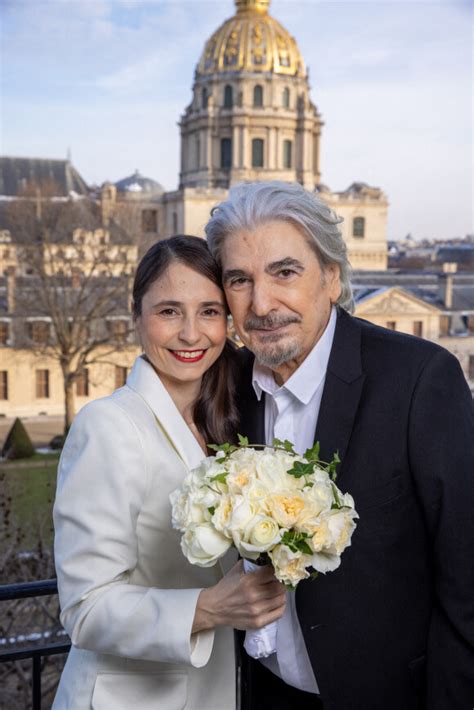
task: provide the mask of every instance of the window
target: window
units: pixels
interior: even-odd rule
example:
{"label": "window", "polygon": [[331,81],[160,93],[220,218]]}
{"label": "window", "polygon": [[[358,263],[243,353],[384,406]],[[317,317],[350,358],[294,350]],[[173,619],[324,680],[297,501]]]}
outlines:
{"label": "window", "polygon": [[256,107],[262,107],[263,105],[263,88],[261,85],[257,85],[254,87],[253,96],[253,106]]}
{"label": "window", "polygon": [[0,371],[0,400],[8,400],[8,371]]}
{"label": "window", "polygon": [[115,366],[115,388],[117,389],[125,385],[127,380],[128,368],[121,366]]}
{"label": "window", "polygon": [[9,338],[9,323],[4,321],[0,321],[0,345],[7,345]]}
{"label": "window", "polygon": [[118,318],[107,321],[107,327],[111,338],[117,341],[121,342],[125,342],[127,338],[129,330],[129,325],[128,320],[122,318]]}
{"label": "window", "polygon": [[201,105],[203,109],[207,108],[208,104],[208,93],[206,88],[205,87],[202,89],[201,98]]}
{"label": "window", "polygon": [[419,337],[423,337],[423,322],[421,321],[414,321],[413,326],[413,333],[414,335]]}
{"label": "window", "polygon": [[39,321],[30,321],[29,326],[29,335],[34,344],[40,345],[44,345],[48,342],[50,335],[50,323],[46,321],[37,320]]}
{"label": "window", "polygon": [[233,106],[233,90],[231,86],[230,85],[226,85],[224,89],[224,108],[232,108]]}
{"label": "window", "polygon": [[439,321],[439,331],[441,336],[450,334],[449,333],[451,323],[451,319],[449,315],[441,315]]}
{"label": "window", "polygon": [[176,212],[173,212],[172,218],[173,230],[173,234],[177,234],[178,232],[178,217]]}
{"label": "window", "polygon": [[200,165],[200,159],[201,145],[199,136],[196,137],[195,146],[195,164],[197,169],[199,169]]}
{"label": "window", "polygon": [[474,355],[469,355],[468,368],[468,377],[470,380],[474,380]]}
{"label": "window", "polygon": [[396,322],[394,321],[390,321],[386,322],[386,328],[390,329],[391,330],[396,330]]}
{"label": "window", "polygon": [[355,217],[353,220],[353,236],[356,237],[361,238],[365,236],[365,217]]}
{"label": "window", "polygon": [[89,371],[86,367],[79,375],[76,379],[76,392],[77,396],[88,397],[89,395]]}
{"label": "window", "polygon": [[221,141],[221,168],[226,169],[231,168],[232,160],[232,142],[230,138],[222,138]]}
{"label": "window", "polygon": [[252,167],[257,168],[262,168],[264,164],[264,143],[263,139],[252,139]]}
{"label": "window", "polygon": [[284,108],[290,108],[290,91],[287,87],[283,89],[283,93],[282,102]]}
{"label": "window", "polygon": [[283,140],[283,167],[287,169],[292,168],[292,140]]}
{"label": "window", "polygon": [[49,371],[48,369],[41,369],[36,371],[36,398],[49,398],[50,394]]}
{"label": "window", "polygon": [[157,214],[157,210],[153,209],[143,209],[142,212],[142,232],[149,233],[155,233],[158,231]]}

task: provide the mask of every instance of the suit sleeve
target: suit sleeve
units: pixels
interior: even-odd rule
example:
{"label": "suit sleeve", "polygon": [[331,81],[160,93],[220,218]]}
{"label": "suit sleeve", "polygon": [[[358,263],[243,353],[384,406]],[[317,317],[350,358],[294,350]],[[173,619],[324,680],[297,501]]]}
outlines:
{"label": "suit sleeve", "polygon": [[76,647],[104,653],[159,662],[182,663],[199,667],[207,664],[212,650],[214,631],[208,631],[191,636],[191,630],[200,589],[165,589],[151,588],[129,583],[130,574],[137,564],[139,545],[136,532],[138,519],[149,485],[146,458],[136,426],[124,410],[109,400],[98,400],[86,406],[77,416],[70,431],[60,460],[56,500],[53,513],[55,529],[55,557],[61,606],[61,620]]}
{"label": "suit sleeve", "polygon": [[411,465],[429,536],[432,542],[435,600],[427,647],[427,692],[426,707],[432,710],[472,710],[474,703],[474,422],[472,398],[457,359],[445,350],[437,352],[426,365],[419,377],[412,401],[409,435],[409,446]]}

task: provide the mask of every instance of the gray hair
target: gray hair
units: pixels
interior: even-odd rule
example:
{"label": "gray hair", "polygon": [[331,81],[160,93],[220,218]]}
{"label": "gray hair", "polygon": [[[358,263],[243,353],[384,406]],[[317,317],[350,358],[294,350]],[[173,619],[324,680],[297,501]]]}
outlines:
{"label": "gray hair", "polygon": [[340,269],[341,295],[336,303],[351,313],[354,303],[350,281],[350,266],[347,255],[347,248],[338,225],[343,220],[316,195],[307,191],[299,183],[288,183],[280,181],[262,181],[251,183],[242,183],[230,189],[228,199],[212,209],[210,219],[205,228],[208,245],[215,259],[220,263],[222,246],[226,237],[235,232],[244,230],[250,231],[267,222],[278,220],[290,222],[308,238],[308,242],[316,254],[323,272],[328,265],[338,265]]}

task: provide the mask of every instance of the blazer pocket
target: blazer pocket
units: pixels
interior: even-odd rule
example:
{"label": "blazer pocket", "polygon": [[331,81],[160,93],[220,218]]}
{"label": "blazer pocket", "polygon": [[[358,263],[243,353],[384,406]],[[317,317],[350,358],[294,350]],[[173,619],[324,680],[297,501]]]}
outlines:
{"label": "blazer pocket", "polygon": [[402,476],[398,475],[385,483],[374,487],[359,495],[354,495],[355,508],[357,512],[363,511],[378,507],[390,502],[400,496],[404,491]]}
{"label": "blazer pocket", "polygon": [[98,672],[94,687],[91,706],[92,710],[130,710],[134,708],[141,710],[157,710],[162,707],[168,710],[184,710],[187,700],[188,676],[186,672],[172,670],[154,673],[126,673]]}

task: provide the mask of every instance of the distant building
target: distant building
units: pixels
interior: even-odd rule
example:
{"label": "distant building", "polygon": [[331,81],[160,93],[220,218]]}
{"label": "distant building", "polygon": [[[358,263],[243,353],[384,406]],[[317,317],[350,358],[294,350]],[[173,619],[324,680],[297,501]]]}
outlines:
{"label": "distant building", "polygon": [[464,373],[474,394],[474,279],[472,273],[458,273],[448,268],[446,272],[404,272],[388,271],[384,273],[378,272],[355,272],[352,279],[356,304],[355,315],[387,328],[428,339],[441,345],[454,354],[459,360]]}

